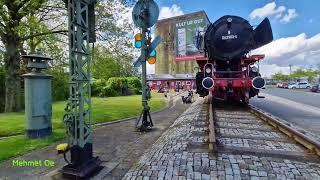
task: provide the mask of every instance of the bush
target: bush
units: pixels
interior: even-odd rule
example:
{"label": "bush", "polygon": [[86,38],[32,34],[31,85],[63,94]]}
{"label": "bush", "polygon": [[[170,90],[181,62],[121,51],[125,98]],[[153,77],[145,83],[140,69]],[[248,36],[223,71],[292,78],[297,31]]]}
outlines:
{"label": "bush", "polygon": [[101,79],[97,79],[99,80],[95,80],[92,85],[91,89],[92,93],[92,96],[102,96],[100,95],[103,91],[104,87],[108,86],[107,85],[106,81]]}
{"label": "bush", "polygon": [[53,76],[52,83],[52,100],[55,101],[62,101],[68,99],[69,95],[69,85],[68,80],[69,82],[69,74],[67,73],[65,73],[60,70],[53,68],[55,69],[50,70],[49,74]]}
{"label": "bush", "polygon": [[126,88],[128,87],[127,80],[126,78],[118,77],[111,77],[113,78],[109,78],[107,82],[107,86],[111,86],[109,87],[115,90],[121,90],[122,88]]}
{"label": "bush", "polygon": [[127,79],[129,91],[130,90],[134,92],[134,94],[139,94],[140,90],[141,92],[142,87],[140,79],[137,77],[127,77],[126,79]]}
{"label": "bush", "polygon": [[92,87],[92,96],[106,97],[110,97],[126,95],[139,94],[139,91],[141,91],[141,83],[138,77],[125,77],[127,78],[121,77],[112,77],[107,80],[99,79],[93,82]]}
{"label": "bush", "polygon": [[120,93],[109,86],[106,86],[105,88],[104,86],[100,94],[98,95],[101,97],[113,97],[121,95]]}
{"label": "bush", "polygon": [[108,86],[115,91],[120,92],[117,94],[122,95],[129,95],[130,93],[128,91],[128,83],[126,78],[118,77],[111,77],[113,78],[109,78],[107,82],[107,86]]}

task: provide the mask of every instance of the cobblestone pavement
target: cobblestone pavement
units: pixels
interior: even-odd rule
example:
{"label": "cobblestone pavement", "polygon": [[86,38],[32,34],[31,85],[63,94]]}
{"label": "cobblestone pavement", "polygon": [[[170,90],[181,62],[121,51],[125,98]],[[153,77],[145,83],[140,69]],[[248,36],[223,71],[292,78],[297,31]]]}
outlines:
{"label": "cobblestone pavement", "polygon": [[258,119],[245,111],[236,111],[220,110],[215,112],[217,147],[217,153],[208,152],[208,124],[206,114],[207,109],[203,99],[198,99],[192,106],[185,111],[155,143],[126,174],[123,179],[127,180],[138,179],[144,180],[151,179],[175,179],[179,180],[190,179],[225,179],[229,180],[234,179],[320,179],[320,166],[318,158],[306,153],[304,148],[295,144],[279,133],[278,133]]}

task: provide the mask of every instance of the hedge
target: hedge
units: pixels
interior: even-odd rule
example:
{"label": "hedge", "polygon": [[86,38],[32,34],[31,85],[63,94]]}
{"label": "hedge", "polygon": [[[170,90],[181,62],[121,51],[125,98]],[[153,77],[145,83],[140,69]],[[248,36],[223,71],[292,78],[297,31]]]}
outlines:
{"label": "hedge", "polygon": [[52,100],[55,101],[62,101],[68,99],[69,95],[69,74],[64,72],[55,70],[51,70],[51,71],[47,73],[53,76],[52,83]]}
{"label": "hedge", "polygon": [[109,78],[106,82],[106,80],[99,79],[95,81],[92,85],[92,96],[107,97],[122,96],[127,95],[138,94],[141,89],[141,83],[138,77],[113,77]]}

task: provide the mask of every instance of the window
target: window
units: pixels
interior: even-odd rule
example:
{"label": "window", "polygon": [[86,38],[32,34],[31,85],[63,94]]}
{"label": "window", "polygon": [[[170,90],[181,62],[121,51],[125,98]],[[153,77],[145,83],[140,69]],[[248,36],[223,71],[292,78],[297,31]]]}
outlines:
{"label": "window", "polygon": [[187,80],[186,85],[191,85],[191,83],[192,82],[188,81]]}

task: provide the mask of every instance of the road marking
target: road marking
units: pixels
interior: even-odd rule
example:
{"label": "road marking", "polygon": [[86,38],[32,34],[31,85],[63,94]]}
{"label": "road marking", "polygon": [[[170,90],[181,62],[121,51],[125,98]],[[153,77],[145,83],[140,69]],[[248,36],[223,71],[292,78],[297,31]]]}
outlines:
{"label": "road marking", "polygon": [[265,96],[265,99],[285,105],[296,109],[298,110],[302,110],[319,115],[320,115],[320,108],[313,106],[301,103],[296,102],[288,99],[263,93],[259,93],[260,95]]}

